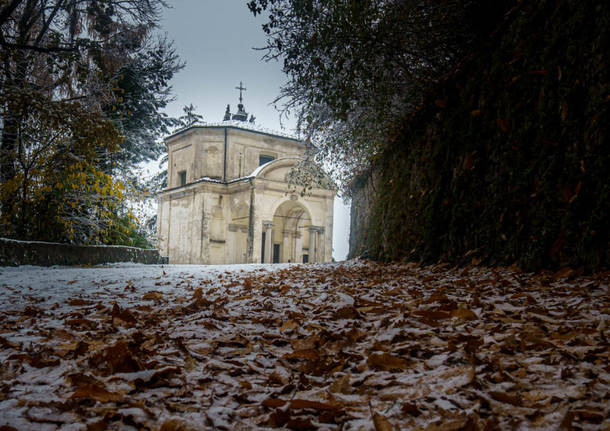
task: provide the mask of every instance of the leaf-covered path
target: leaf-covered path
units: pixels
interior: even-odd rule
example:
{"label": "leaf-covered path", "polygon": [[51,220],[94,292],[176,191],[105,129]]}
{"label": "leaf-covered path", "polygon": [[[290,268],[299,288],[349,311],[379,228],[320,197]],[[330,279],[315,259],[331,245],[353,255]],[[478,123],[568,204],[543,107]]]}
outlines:
{"label": "leaf-covered path", "polygon": [[569,272],[543,275],[526,274],[513,269],[423,267],[351,261],[343,264],[275,266],[123,266],[104,268],[0,268],[0,430],[126,430],[271,429],[281,427],[298,430],[319,429],[364,430],[411,429],[442,430],[547,429],[608,430],[610,379],[608,328],[610,316],[609,274],[578,278]]}

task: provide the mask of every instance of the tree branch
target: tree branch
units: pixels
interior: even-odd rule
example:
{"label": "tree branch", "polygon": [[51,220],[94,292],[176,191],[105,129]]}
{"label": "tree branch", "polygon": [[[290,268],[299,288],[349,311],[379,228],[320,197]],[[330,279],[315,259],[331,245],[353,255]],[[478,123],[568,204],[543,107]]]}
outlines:
{"label": "tree branch", "polygon": [[10,4],[3,8],[0,12],[0,25],[1,27],[4,23],[11,15],[15,10],[23,1],[24,0],[13,0]]}
{"label": "tree branch", "polygon": [[58,46],[52,47],[42,47],[33,45],[23,44],[17,44],[11,43],[4,41],[0,41],[0,46],[9,49],[32,51],[44,53],[67,52],[73,52],[77,50],[77,47],[62,47]]}

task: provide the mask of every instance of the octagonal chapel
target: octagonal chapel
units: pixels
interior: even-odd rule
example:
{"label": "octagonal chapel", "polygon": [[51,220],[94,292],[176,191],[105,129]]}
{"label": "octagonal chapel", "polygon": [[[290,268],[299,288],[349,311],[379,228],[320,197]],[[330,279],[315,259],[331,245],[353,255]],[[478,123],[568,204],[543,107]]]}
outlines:
{"label": "octagonal chapel", "polygon": [[237,113],[231,115],[229,106],[222,122],[189,125],[166,138],[168,153],[168,187],[158,194],[158,233],[160,254],[169,258],[169,263],[214,264],[304,262],[329,262],[332,258],[333,201],[336,191],[329,188],[315,188],[304,196],[291,192],[288,186],[288,176],[292,167],[303,158],[306,146],[303,142],[290,136],[268,131],[257,126],[245,111],[241,96]]}

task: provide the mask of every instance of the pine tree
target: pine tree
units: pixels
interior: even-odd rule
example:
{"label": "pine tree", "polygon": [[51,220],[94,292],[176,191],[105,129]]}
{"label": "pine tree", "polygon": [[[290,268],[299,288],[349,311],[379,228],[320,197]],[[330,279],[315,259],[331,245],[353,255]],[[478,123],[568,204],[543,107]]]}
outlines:
{"label": "pine tree", "polygon": [[140,161],[154,159],[162,153],[163,145],[158,138],[176,123],[159,111],[171,100],[169,80],[182,66],[168,40],[155,38],[152,33],[165,2],[160,0],[10,0],[0,4],[0,235],[19,238],[79,242],[129,242],[134,235],[134,217],[130,214],[128,201],[137,190],[130,179],[130,170]]}
{"label": "pine tree", "polygon": [[183,108],[184,115],[180,116],[178,120],[181,127],[188,127],[198,122],[203,121],[203,117],[195,112],[196,108],[192,103],[187,106],[186,104]]}

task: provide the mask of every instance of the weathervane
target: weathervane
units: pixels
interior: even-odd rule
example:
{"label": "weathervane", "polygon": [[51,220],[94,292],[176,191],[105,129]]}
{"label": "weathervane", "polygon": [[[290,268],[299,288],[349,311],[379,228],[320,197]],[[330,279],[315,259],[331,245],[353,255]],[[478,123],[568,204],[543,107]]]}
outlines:
{"label": "weathervane", "polygon": [[243,85],[242,81],[240,81],[240,86],[234,88],[240,90],[240,95],[239,100],[241,105],[243,103],[242,100],[242,92],[243,90],[247,90]]}

